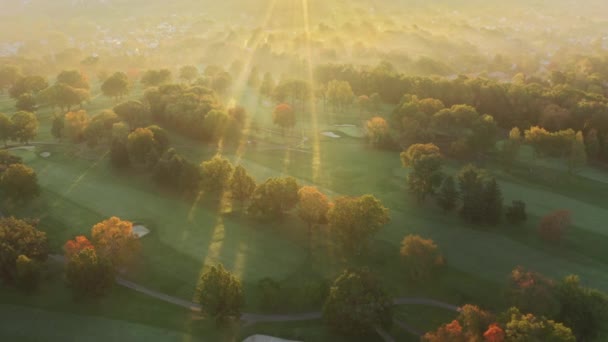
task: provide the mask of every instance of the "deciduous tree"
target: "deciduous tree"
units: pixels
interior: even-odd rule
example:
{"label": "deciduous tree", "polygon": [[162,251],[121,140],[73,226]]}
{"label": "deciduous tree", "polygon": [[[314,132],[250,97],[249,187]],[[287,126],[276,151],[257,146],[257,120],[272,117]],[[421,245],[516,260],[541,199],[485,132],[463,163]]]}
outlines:
{"label": "deciduous tree", "polygon": [[415,144],[409,147],[407,151],[401,153],[401,158],[403,166],[411,169],[407,177],[408,188],[414,193],[419,201],[423,201],[427,195],[434,194],[436,189],[441,183],[442,173],[441,175],[442,157],[439,148],[433,144]]}
{"label": "deciduous tree", "polygon": [[410,276],[410,278],[416,281],[425,280],[431,276],[436,268],[445,264],[444,259],[434,241],[430,239],[424,239],[417,235],[408,235],[403,240],[401,244],[400,254],[403,261]]}
{"label": "deciduous tree", "polygon": [[229,318],[239,318],[244,304],[244,297],[241,282],[231,273],[220,264],[216,266],[212,266],[202,274],[197,287],[196,298],[206,313],[215,317],[217,321]]}
{"label": "deciduous tree", "polygon": [[505,330],[506,341],[513,342],[549,341],[560,342],[573,342],[577,340],[570,329],[562,324],[552,320],[548,320],[543,317],[538,317],[531,314],[522,314],[517,308],[513,307],[507,311],[504,315],[506,317]]}
{"label": "deciduous tree", "polygon": [[605,322],[608,321],[608,295],[595,289],[586,288],[580,285],[580,280],[578,276],[570,275],[557,284],[556,289],[557,298],[560,304],[560,310],[556,317],[557,321],[561,322],[572,329],[578,340],[583,341],[594,341],[601,338],[606,332]]}
{"label": "deciduous tree", "polygon": [[314,225],[318,224],[327,219],[327,214],[330,207],[329,201],[326,195],[319,191],[316,187],[310,186],[302,186],[298,192],[298,214],[301,219],[307,223],[308,227],[308,238],[309,252],[312,252],[312,238]]}
{"label": "deciduous tree", "polygon": [[128,135],[127,145],[127,149],[129,154],[130,160],[142,164],[147,163],[152,156],[158,153],[157,149],[157,144],[154,138],[154,135],[152,131],[146,128],[138,128]]}
{"label": "deciduous tree", "polygon": [[454,179],[451,175],[444,178],[444,179],[438,191],[436,200],[439,206],[446,212],[448,212],[452,210],[456,207],[458,198],[458,193]]}
{"label": "deciduous tree", "polygon": [[237,200],[241,202],[241,207],[245,201],[251,198],[252,195],[255,190],[256,186],[255,180],[251,177],[243,166],[237,165],[235,169],[229,182],[232,197]]}
{"label": "deciduous tree", "polygon": [[39,123],[35,115],[30,112],[20,111],[11,116],[12,128],[12,134],[13,138],[23,143],[27,144],[31,140],[37,135]]}
{"label": "deciduous tree", "polygon": [[365,250],[371,237],[380,230],[383,226],[389,222],[389,211],[378,199],[371,195],[365,195],[360,197],[343,197],[336,199],[335,203],[328,212],[328,222],[332,233],[347,255],[359,255]]}
{"label": "deciduous tree", "polygon": [[388,124],[384,118],[378,117],[374,117],[366,122],[366,130],[367,136],[371,144],[376,147],[381,146],[387,145],[390,141],[389,128]]}
{"label": "deciduous tree", "polygon": [[211,159],[201,163],[201,175],[203,190],[214,193],[221,193],[228,185],[234,171],[234,167],[229,160],[218,155],[216,155]]}
{"label": "deciduous tree", "polygon": [[392,302],[381,286],[377,279],[367,270],[356,271],[346,270],[338,277],[330,288],[330,292],[323,309],[323,316],[333,329],[343,334],[357,336],[368,334],[378,327],[389,328],[392,322]]}
{"label": "deciduous tree", "polygon": [[30,93],[26,93],[19,96],[15,105],[15,106],[18,111],[22,111],[35,112],[37,108],[36,98]]}
{"label": "deciduous tree", "polygon": [[125,73],[121,72],[117,72],[112,75],[103,81],[101,86],[101,90],[104,95],[115,99],[120,98],[128,94],[129,90],[129,81],[128,77]]}
{"label": "deciduous tree", "polygon": [[133,232],[133,226],[131,222],[123,220],[117,217],[112,217],[93,226],[91,235],[93,244],[97,253],[100,257],[108,259],[115,268],[129,265],[133,261],[140,249],[140,243],[137,237]]}
{"label": "deciduous tree", "polygon": [[0,180],[0,187],[6,197],[18,203],[27,202],[40,195],[40,188],[38,184],[37,176],[33,169],[23,164],[11,164],[2,174]]}
{"label": "deciduous tree", "polygon": [[114,271],[113,266],[110,260],[97,254],[95,248],[83,248],[67,259],[65,275],[68,283],[76,296],[87,296],[98,297],[104,295],[111,289],[114,282]]}
{"label": "deciduous tree", "polygon": [[30,259],[42,262],[46,260],[49,252],[49,247],[46,233],[42,232],[38,230],[28,222],[12,217],[0,218],[0,275],[5,281],[12,282],[17,275],[16,263],[18,256],[23,255]]}
{"label": "deciduous tree", "polygon": [[144,105],[140,101],[130,100],[119,104],[113,108],[114,113],[128,124],[131,130],[142,126],[147,116],[147,111]]}
{"label": "deciduous tree", "polygon": [[64,124],[62,132],[62,136],[74,142],[79,142],[83,140],[85,131],[90,121],[86,111],[82,110],[77,111],[71,111],[65,114],[64,119]]}
{"label": "deciduous tree", "polygon": [[255,217],[266,219],[275,219],[280,218],[288,211],[294,208],[298,201],[298,193],[299,187],[294,177],[277,178],[268,179],[257,186],[252,196],[251,203],[247,211]]}

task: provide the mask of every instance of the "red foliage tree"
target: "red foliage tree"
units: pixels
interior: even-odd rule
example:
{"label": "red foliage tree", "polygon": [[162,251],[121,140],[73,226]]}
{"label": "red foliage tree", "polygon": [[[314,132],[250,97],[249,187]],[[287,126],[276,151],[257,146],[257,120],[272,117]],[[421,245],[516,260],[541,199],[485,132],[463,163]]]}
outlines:
{"label": "red foliage tree", "polygon": [[69,240],[65,243],[63,248],[65,253],[65,257],[68,259],[72,258],[73,256],[77,254],[81,251],[88,248],[95,249],[93,245],[86,236],[76,236],[73,240]]}
{"label": "red foliage tree", "polygon": [[488,328],[483,335],[485,339],[486,342],[503,342],[505,339],[505,333],[501,327],[497,324],[493,322]]}
{"label": "red foliage tree", "polygon": [[542,218],[539,227],[539,234],[542,239],[546,241],[553,242],[559,242],[562,238],[565,230],[571,223],[571,213],[567,210],[562,209],[553,212],[547,215]]}
{"label": "red foliage tree", "polygon": [[447,324],[443,325],[434,332],[427,333],[420,339],[424,342],[463,342],[467,341],[463,333],[463,329],[458,320],[453,320],[452,322]]}

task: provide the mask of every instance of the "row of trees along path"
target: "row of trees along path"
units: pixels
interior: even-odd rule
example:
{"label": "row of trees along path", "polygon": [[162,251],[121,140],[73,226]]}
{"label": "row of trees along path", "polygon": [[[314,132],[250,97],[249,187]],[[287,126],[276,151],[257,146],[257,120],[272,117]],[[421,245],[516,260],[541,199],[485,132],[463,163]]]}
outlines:
{"label": "row of trees along path", "polygon": [[[165,294],[161,292],[150,289],[119,276],[116,276],[116,283],[120,285],[144,294],[172,304],[186,308],[192,311],[199,312],[202,310],[200,304]],[[278,322],[299,321],[314,320],[322,318],[322,312],[307,312],[309,313],[287,314],[276,314],[272,315],[248,313],[243,313],[240,318],[247,325],[264,322]],[[432,299],[419,297],[403,297],[393,299],[393,305],[423,305],[437,307],[456,312],[459,312],[459,307],[454,305]],[[64,256],[55,254],[48,256],[53,260],[60,262],[65,262]],[[418,334],[420,333],[412,329],[402,322],[397,325],[413,333]]]}

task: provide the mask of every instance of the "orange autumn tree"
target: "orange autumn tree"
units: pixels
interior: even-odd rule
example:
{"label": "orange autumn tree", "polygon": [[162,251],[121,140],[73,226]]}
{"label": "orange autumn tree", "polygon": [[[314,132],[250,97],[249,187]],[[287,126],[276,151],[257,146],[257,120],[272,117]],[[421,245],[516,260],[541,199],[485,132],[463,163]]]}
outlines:
{"label": "orange autumn tree", "polygon": [[465,342],[467,341],[463,333],[463,329],[458,320],[454,320],[450,323],[443,325],[434,332],[429,332],[422,336],[421,341],[426,342]]}
{"label": "orange autumn tree", "polygon": [[483,335],[486,342],[504,342],[505,338],[505,333],[504,331],[498,324],[494,323],[495,324],[491,324]]}
{"label": "orange autumn tree", "polygon": [[498,339],[494,340],[488,340],[488,338],[498,338],[500,335],[496,328],[501,329],[495,322],[495,317],[489,312],[481,309],[474,305],[466,304],[459,309],[460,313],[456,319],[450,323],[442,326],[434,332],[430,332],[423,336],[422,341],[437,342],[450,342],[454,341],[479,342],[498,342],[503,340]]}
{"label": "orange autumn tree", "polygon": [[76,236],[73,240],[69,240],[64,244],[63,251],[64,249],[66,259],[70,259],[81,251],[88,248],[95,249],[93,245],[86,236]]}
{"label": "orange autumn tree", "polygon": [[114,267],[118,267],[128,265],[133,259],[140,249],[140,244],[137,236],[133,232],[132,227],[132,222],[126,221],[116,217],[112,217],[95,225],[92,229],[92,241],[99,255],[110,260]]}

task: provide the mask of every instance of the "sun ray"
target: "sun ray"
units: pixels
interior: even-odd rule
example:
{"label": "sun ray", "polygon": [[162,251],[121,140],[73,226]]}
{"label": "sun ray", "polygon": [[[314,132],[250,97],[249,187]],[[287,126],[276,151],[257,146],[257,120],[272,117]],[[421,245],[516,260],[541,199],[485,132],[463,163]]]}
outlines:
{"label": "sun ray", "polygon": [[[264,37],[265,36],[261,34],[256,36],[252,44],[246,60],[233,88],[232,98],[236,104],[242,97],[246,90],[246,86],[251,65],[257,50]],[[239,164],[246,150],[249,141],[252,119],[248,116],[246,119],[242,133],[242,135],[235,153],[235,164]],[[277,1],[278,0],[272,0],[270,3],[262,21],[262,25],[259,27],[266,28],[272,17]]]}
{"label": "sun ray", "polygon": [[[312,93],[309,99],[310,102],[309,107],[311,119],[311,125],[312,155],[312,163],[311,167],[313,183],[318,183],[321,169],[321,156],[320,143],[318,131],[319,130],[318,123],[318,114],[316,106],[316,101]],[[306,41],[307,65],[307,69],[308,81],[312,88],[314,85],[313,65],[313,60],[311,44],[311,35],[309,17],[308,0],[302,0],[302,9]]]}

